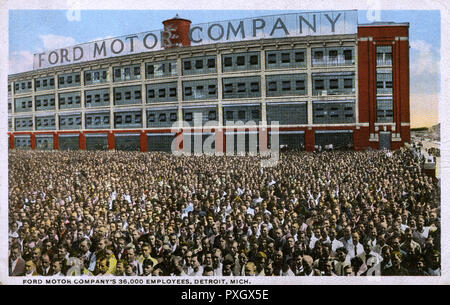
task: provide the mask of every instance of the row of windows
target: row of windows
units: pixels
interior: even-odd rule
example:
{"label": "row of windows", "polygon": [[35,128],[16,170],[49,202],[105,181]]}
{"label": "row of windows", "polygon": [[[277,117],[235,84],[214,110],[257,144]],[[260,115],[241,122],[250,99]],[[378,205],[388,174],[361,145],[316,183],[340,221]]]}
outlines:
{"label": "row of windows", "polygon": [[351,94],[355,92],[355,76],[353,72],[346,72],[344,73],[313,73],[312,77],[313,85],[313,95],[330,95],[347,94]]}
{"label": "row of windows", "polygon": [[[316,48],[312,49],[312,66],[330,66],[349,65],[354,64],[354,47],[333,47],[331,48]],[[266,51],[266,69],[283,68],[300,68],[306,66],[306,49],[299,49],[297,50],[286,50]],[[222,72],[228,72],[260,69],[260,52],[249,52],[247,53],[226,54],[222,55]],[[182,75],[217,73],[216,55],[206,56],[189,58],[182,61]],[[175,60],[167,60],[154,63],[146,63],[146,77],[151,78],[177,76],[177,64]],[[119,67],[113,67],[113,82],[122,81],[137,80],[141,79],[141,68],[139,64]],[[108,69],[98,69],[84,72],[84,81],[86,85],[108,82]],[[79,86],[81,81],[80,72],[75,72],[58,75],[58,84],[60,88]],[[35,79],[35,91],[54,89],[55,83],[54,76]],[[392,65],[392,50],[377,47],[377,63],[385,65]],[[18,81],[14,83],[15,93],[22,93],[31,91],[32,84],[30,80]]]}
{"label": "row of windows", "polygon": [[315,102],[313,105],[313,124],[322,124],[345,123],[355,123],[355,115],[354,102],[340,103],[341,102],[330,103]]}
{"label": "row of windows", "polygon": [[[313,102],[313,124],[350,123],[355,122],[355,107],[354,102]],[[267,119],[268,123],[277,123],[282,125],[307,124],[307,107],[305,102],[298,103],[268,103],[266,107]],[[231,122],[242,121],[244,122],[253,121],[257,124],[261,119],[260,105],[225,105],[223,108],[223,121],[225,125]],[[147,127],[169,127],[178,119],[177,108],[156,110],[147,109]],[[129,112],[116,112],[114,115],[114,128],[127,127],[142,127],[142,115],[141,111],[131,111]],[[202,122],[217,120],[217,111],[216,107],[207,107],[205,108],[183,108],[183,120],[187,122],[194,122],[196,112]],[[86,128],[109,128],[110,120],[110,116],[109,112],[85,113],[86,124]],[[72,115],[59,115],[59,129],[77,129],[81,128],[81,114],[74,114]],[[36,129],[55,129],[55,121],[54,116],[47,116],[45,117],[36,117]],[[33,124],[32,117],[26,118],[16,118],[15,123],[16,130],[32,130]],[[387,115],[392,112],[392,100],[385,106],[380,106],[382,102],[378,102],[378,111],[384,110]]]}
{"label": "row of windows", "polygon": [[[323,147],[326,145],[332,144],[334,148],[348,148],[353,146],[353,133],[349,130],[344,130],[340,131],[328,131],[324,132],[318,131],[314,131],[314,145]],[[259,133],[253,134],[251,138],[249,133],[245,132],[242,136],[236,133],[232,134],[226,136],[227,146],[234,145],[234,152],[248,152],[252,149],[251,145],[259,145]],[[149,151],[163,151],[170,152],[174,136],[169,134],[167,135],[147,135],[147,146]],[[140,135],[131,135],[123,136],[116,134],[114,140],[114,148],[117,150],[140,150],[141,142]],[[282,149],[304,149],[305,140],[304,133],[292,134],[281,134],[279,136],[278,143]],[[104,150],[108,149],[108,138],[106,134],[93,136],[86,135],[85,142],[86,146],[86,150]],[[58,135],[59,150],[78,150],[80,142],[78,133],[77,135]],[[41,136],[36,138],[36,149],[41,150],[49,150],[53,149],[53,136]],[[14,136],[14,145],[16,149],[31,149],[31,136]],[[194,152],[194,147],[191,143],[195,143],[194,134],[185,133],[183,136],[184,150]],[[203,144],[212,137],[214,141],[210,144],[213,149],[215,148],[215,135],[201,134],[201,140]],[[243,135],[244,143],[238,145],[239,140]],[[268,142],[271,146],[271,136],[268,136]],[[229,138],[232,143],[227,143]]]}
{"label": "row of windows", "polygon": [[312,67],[321,66],[335,66],[350,65],[354,64],[354,56],[353,47],[333,47],[329,48],[316,48],[312,49]]}

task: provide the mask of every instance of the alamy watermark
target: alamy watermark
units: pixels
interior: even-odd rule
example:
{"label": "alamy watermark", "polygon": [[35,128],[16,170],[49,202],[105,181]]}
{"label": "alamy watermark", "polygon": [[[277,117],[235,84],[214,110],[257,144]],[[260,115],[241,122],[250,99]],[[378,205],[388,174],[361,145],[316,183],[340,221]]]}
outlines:
{"label": "alamy watermark", "polygon": [[[226,122],[225,128],[218,127],[220,122],[214,120],[210,120],[203,122],[201,113],[194,113],[193,118],[193,125],[186,121],[175,121],[172,125],[171,132],[176,134],[171,144],[171,152],[177,156],[203,155],[230,156],[240,155],[261,156],[260,163],[261,167],[272,167],[276,166],[279,160],[279,131],[278,122],[273,122],[269,125],[261,125],[253,121],[246,121]],[[268,144],[268,134],[270,134],[270,148]],[[225,144],[223,140],[225,137]]]}

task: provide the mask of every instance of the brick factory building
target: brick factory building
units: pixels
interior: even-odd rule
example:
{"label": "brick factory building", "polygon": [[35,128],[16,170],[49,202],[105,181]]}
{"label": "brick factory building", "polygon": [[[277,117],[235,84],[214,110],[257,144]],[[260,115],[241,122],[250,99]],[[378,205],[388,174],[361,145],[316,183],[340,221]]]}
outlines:
{"label": "brick factory building", "polygon": [[[108,39],[36,54],[32,71],[10,75],[8,81],[8,116],[10,149],[105,149],[152,151],[170,151],[174,138],[185,139],[177,142],[177,149],[186,149],[185,141],[198,137],[217,151],[223,151],[233,141],[235,151],[238,135],[244,135],[247,150],[253,134],[260,144],[270,140],[271,130],[279,129],[279,145],[311,151],[332,143],[335,148],[343,147],[358,150],[369,148],[397,149],[410,140],[409,87],[409,23],[385,23],[357,24],[357,11],[313,12],[262,17],[195,25],[188,20],[177,17],[165,21],[163,30]],[[230,125],[238,121],[246,125],[240,128]],[[194,125],[195,118],[200,120],[200,126]]]}

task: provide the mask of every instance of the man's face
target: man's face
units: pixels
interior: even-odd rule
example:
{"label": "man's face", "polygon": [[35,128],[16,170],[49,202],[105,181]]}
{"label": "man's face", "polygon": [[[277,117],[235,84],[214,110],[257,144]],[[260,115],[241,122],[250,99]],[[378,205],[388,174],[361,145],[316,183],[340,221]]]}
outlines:
{"label": "man's face", "polygon": [[14,260],[18,258],[20,255],[20,250],[18,248],[14,248],[12,251],[11,255]]}
{"label": "man's face", "polygon": [[267,264],[264,269],[264,272],[266,276],[269,276],[273,274],[273,267],[271,263],[269,264]]}
{"label": "man's face", "polygon": [[215,252],[213,258],[213,264],[215,268],[216,266],[216,269],[219,265],[221,258],[221,254],[219,252]]}
{"label": "man's face", "polygon": [[347,266],[344,270],[344,276],[348,276],[352,275],[352,273],[353,271],[351,266]]}
{"label": "man's face", "polygon": [[205,264],[208,266],[212,266],[212,255],[209,253],[205,255]]}
{"label": "man's face", "polygon": [[255,274],[255,269],[253,265],[249,264],[247,264],[244,271],[246,276],[254,276]]}
{"label": "man's face", "polygon": [[327,261],[325,265],[325,270],[327,274],[331,274],[333,269],[331,261]]}
{"label": "man's face", "polygon": [[171,244],[174,245],[177,243],[177,237],[175,235],[171,235],[170,240]]}
{"label": "man's face", "polygon": [[355,234],[352,234],[352,240],[354,245],[357,245],[359,242],[359,235],[357,233],[353,233]]}
{"label": "man's face", "polygon": [[198,268],[200,265],[200,261],[199,263],[198,258],[197,256],[193,256],[191,260],[192,264],[193,269],[194,268]]}
{"label": "man's face", "polygon": [[98,249],[101,250],[105,249],[106,245],[106,243],[104,239],[101,239],[98,244]]}
{"label": "man's face", "polygon": [[151,251],[149,246],[144,246],[143,248],[142,246],[142,251],[144,258],[147,258],[150,254]]}
{"label": "man's face", "polygon": [[223,264],[222,275],[225,276],[231,276],[232,274],[232,265],[230,264],[225,264],[224,266]]}
{"label": "man's face", "polygon": [[392,248],[396,250],[398,250],[400,247],[400,242],[398,238],[394,238],[392,241]]}
{"label": "man's face", "polygon": [[290,248],[294,248],[295,243],[294,238],[290,237],[288,240],[288,244]]}
{"label": "man's face", "polygon": [[38,261],[40,255],[40,251],[36,249],[32,252],[32,259],[34,262]]}
{"label": "man's face", "polygon": [[25,265],[25,269],[27,274],[29,274],[33,272],[34,272],[35,269],[34,264],[32,261],[27,261]]}
{"label": "man's face", "polygon": [[192,263],[192,251],[187,251],[185,257],[185,261],[187,266],[190,266]]}
{"label": "man's face", "polygon": [[53,273],[57,273],[61,271],[61,265],[59,261],[54,261],[56,262],[53,262],[51,267],[53,271]]}
{"label": "man's face", "polygon": [[393,255],[392,256],[392,261],[395,266],[400,266],[400,265],[402,261],[400,256],[396,254],[395,254]]}
{"label": "man's face", "polygon": [[132,248],[131,248],[127,250],[127,255],[128,261],[134,261],[135,257],[135,250]]}
{"label": "man's face", "polygon": [[45,269],[49,267],[50,265],[50,259],[48,255],[44,255],[43,257],[42,255],[41,262],[42,260],[42,265]]}
{"label": "man's face", "polygon": [[282,235],[282,230],[281,229],[277,229],[276,232],[276,237],[279,239],[281,239]]}
{"label": "man's face", "polygon": [[150,275],[152,273],[153,269],[152,265],[151,264],[147,264],[149,265],[144,266],[144,274],[146,275]]}
{"label": "man's face", "polygon": [[88,244],[87,241],[83,241],[82,243],[81,241],[80,248],[83,253],[87,253],[89,250]]}
{"label": "man's face", "polygon": [[153,245],[155,244],[156,238],[154,235],[151,235],[149,238],[150,244]]}
{"label": "man's face", "polygon": [[344,252],[342,251],[338,251],[337,254],[338,260],[342,262],[345,260],[346,256]]}

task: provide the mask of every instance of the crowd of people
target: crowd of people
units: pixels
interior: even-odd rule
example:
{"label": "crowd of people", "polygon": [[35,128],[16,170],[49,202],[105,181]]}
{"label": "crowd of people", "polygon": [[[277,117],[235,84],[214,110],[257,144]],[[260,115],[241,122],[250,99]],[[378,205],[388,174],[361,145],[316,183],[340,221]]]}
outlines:
{"label": "crowd of people", "polygon": [[10,150],[9,155],[9,271],[11,276],[66,276],[70,275],[117,276],[359,276],[386,275],[441,275],[440,230],[440,195],[439,182],[424,174],[419,162],[408,148],[391,152],[370,150],[366,151],[284,152],[275,167],[261,168],[259,156],[174,156],[170,154],[111,151],[26,151]]}

